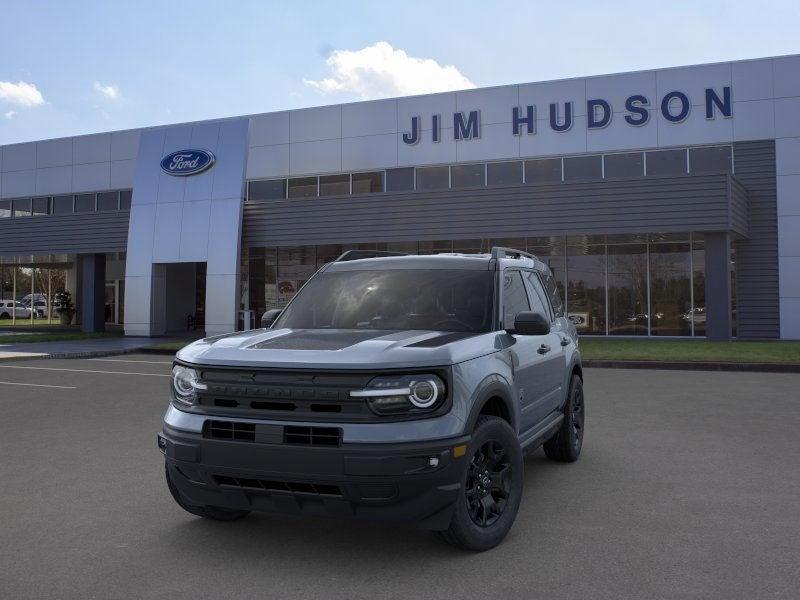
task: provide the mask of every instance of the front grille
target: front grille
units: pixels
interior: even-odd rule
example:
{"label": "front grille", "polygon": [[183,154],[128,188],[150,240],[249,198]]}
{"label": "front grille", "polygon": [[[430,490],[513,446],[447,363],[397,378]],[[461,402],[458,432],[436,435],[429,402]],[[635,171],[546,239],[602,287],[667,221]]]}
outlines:
{"label": "front grille", "polygon": [[213,478],[217,485],[226,486],[271,492],[283,492],[295,494],[300,494],[335,497],[343,497],[342,489],[337,485],[302,482],[292,482],[268,480],[249,478],[226,476],[228,475],[213,475]]}
{"label": "front grille", "polygon": [[253,423],[233,421],[209,420],[204,423],[203,437],[219,440],[227,440],[251,442],[269,444],[284,444],[313,446],[336,447],[340,446],[342,442],[342,429],[335,427],[286,426],[275,424]]}
{"label": "front grille", "polygon": [[256,441],[256,428],[255,424],[227,421],[207,421],[206,428],[207,437],[218,439],[222,439],[246,441]]}
{"label": "front grille", "polygon": [[284,429],[284,443],[298,445],[323,446],[341,446],[341,429],[337,428],[305,426],[286,426]]}

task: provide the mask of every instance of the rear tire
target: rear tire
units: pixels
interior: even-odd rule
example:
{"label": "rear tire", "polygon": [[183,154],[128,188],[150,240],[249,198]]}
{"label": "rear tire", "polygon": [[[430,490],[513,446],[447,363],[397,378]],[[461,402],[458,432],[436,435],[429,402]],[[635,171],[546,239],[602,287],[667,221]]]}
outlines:
{"label": "rear tire", "polygon": [[212,506],[198,506],[190,504],[184,500],[171,478],[168,466],[165,462],[165,475],[169,490],[173,498],[178,505],[186,511],[194,515],[213,520],[220,521],[234,521],[245,517],[251,512],[248,510],[235,510]]}
{"label": "rear tire", "polygon": [[485,551],[499,544],[511,529],[517,514],[523,490],[523,462],[522,453],[516,433],[506,421],[494,416],[481,416],[478,420],[466,456],[468,463],[462,481],[461,490],[449,528],[438,533],[438,537],[459,548],[471,551]]}
{"label": "rear tire", "polygon": [[554,436],[544,443],[543,447],[546,455],[549,459],[559,462],[575,462],[579,457],[581,452],[584,433],[585,419],[585,405],[581,378],[573,373],[567,399],[564,409],[564,419],[559,429]]}

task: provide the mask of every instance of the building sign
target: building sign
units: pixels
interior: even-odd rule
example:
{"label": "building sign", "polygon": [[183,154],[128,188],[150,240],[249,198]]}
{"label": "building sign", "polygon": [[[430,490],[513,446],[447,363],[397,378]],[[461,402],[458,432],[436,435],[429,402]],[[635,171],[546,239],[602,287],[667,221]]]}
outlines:
{"label": "building sign", "polygon": [[[664,119],[671,123],[680,123],[686,120],[692,109],[691,99],[683,92],[676,90],[667,93],[659,100],[657,108]],[[480,138],[480,110],[474,110],[467,112],[457,112],[452,115],[453,140],[467,140]],[[718,114],[726,118],[732,117],[731,87],[725,85],[720,96],[714,88],[705,88],[705,118],[712,121]],[[537,105],[511,106],[511,135],[536,135]],[[625,113],[622,117],[627,124],[634,127],[644,126],[650,119],[651,100],[642,94],[633,94],[625,100]],[[587,99],[586,114],[588,130],[602,129],[610,124],[614,115],[613,109],[607,100],[601,98]],[[550,128],[557,132],[566,132],[572,128],[575,119],[574,101],[551,103],[547,108]],[[422,116],[413,116],[408,130],[401,136],[406,145],[415,145],[421,140],[423,129]],[[430,116],[430,135],[433,142],[441,142],[442,115],[435,114]]]}
{"label": "building sign", "polygon": [[215,162],[215,158],[214,154],[206,150],[192,149],[187,149],[170,153],[161,160],[161,169],[169,175],[176,176],[188,176],[198,174],[212,167]]}

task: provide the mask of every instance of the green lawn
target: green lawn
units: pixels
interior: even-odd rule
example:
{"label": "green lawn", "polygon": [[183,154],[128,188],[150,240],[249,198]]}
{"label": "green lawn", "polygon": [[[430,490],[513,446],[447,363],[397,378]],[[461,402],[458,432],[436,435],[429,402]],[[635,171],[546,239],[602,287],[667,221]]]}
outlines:
{"label": "green lawn", "polygon": [[187,345],[193,342],[194,340],[189,339],[181,341],[158,343],[147,347],[147,349],[152,350],[171,351],[176,352]]}
{"label": "green lawn", "polygon": [[585,360],[628,360],[635,361],[765,363],[800,364],[800,342],[778,341],[747,341],[713,342],[698,340],[654,340],[650,339],[632,340],[581,338],[580,343],[581,356]]}
{"label": "green lawn", "polygon": [[11,335],[5,335],[0,330],[0,343],[5,344],[27,343],[40,342],[61,341],[80,340],[120,336],[122,333],[113,332],[86,333],[74,330],[61,332],[57,331],[48,331],[39,333],[33,332],[20,333]]}

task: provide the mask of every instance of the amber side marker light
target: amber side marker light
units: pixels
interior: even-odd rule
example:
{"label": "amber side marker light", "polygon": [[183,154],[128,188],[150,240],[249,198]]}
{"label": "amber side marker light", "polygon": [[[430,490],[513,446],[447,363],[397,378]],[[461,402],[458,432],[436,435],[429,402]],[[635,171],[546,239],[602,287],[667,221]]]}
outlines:
{"label": "amber side marker light", "polygon": [[456,458],[464,456],[466,454],[467,446],[465,445],[461,445],[453,448],[453,456]]}

